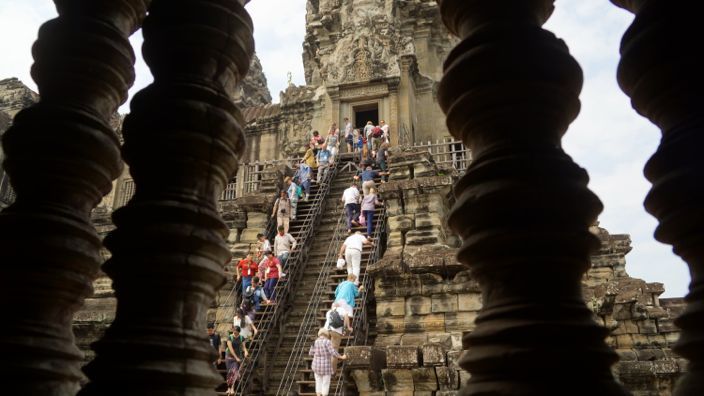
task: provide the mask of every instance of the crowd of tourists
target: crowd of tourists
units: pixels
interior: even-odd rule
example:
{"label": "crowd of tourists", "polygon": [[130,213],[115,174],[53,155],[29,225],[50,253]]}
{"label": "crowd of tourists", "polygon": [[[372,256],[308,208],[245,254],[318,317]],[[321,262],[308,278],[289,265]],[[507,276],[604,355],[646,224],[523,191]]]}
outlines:
{"label": "crowd of tourists", "polygon": [[328,172],[334,165],[339,154],[341,141],[346,143],[347,152],[353,153],[353,158],[359,160],[359,170],[341,196],[346,218],[347,236],[340,249],[338,259],[338,269],[346,268],[347,278],[337,286],[333,303],[325,316],[326,320],[309,352],[313,358],[312,369],[315,375],[317,395],[328,395],[331,377],[337,368],[337,362],[347,357],[338,353],[343,335],[351,333],[356,299],[365,288],[359,285],[362,253],[364,246],[373,245],[374,217],[376,207],[384,204],[377,194],[376,179],[383,183],[388,175],[386,163],[389,155],[389,127],[382,119],[377,127],[370,120],[362,131],[354,128],[346,117],[343,134],[334,122],[325,137],[314,131],[293,177],[284,177],[283,187],[273,206],[271,217],[276,219],[277,233],[272,243],[263,233],[258,234],[256,246],[235,266],[236,290],[241,302],[235,312],[231,327],[224,341],[215,330],[214,322],[207,325],[211,344],[217,354],[217,360],[212,363],[220,368],[224,363],[227,374],[227,395],[234,395],[235,382],[239,379],[241,363],[249,356],[248,346],[259,331],[255,324],[255,315],[263,306],[276,304],[276,286],[281,278],[285,278],[288,259],[297,246],[297,241],[289,232],[290,222],[296,220],[299,201],[308,201],[311,197],[311,183],[325,184]]}

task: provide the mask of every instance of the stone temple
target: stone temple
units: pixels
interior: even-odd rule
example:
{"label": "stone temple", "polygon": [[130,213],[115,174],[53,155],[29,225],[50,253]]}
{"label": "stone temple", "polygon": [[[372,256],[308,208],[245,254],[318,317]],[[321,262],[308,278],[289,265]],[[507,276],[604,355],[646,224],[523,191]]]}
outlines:
{"label": "stone temple", "polygon": [[[385,120],[391,133],[390,180],[378,187],[385,204],[375,211],[375,243],[363,252],[362,285],[351,333],[340,345],[349,358],[333,377],[330,393],[369,395],[695,395],[700,389],[701,297],[659,299],[665,285],[632,278],[625,272],[630,236],[610,233],[596,221],[601,205],[586,188],[586,175],[559,147],[559,138],[576,115],[582,73],[561,42],[540,27],[550,15],[552,0],[508,5],[502,1],[420,0],[308,0],[302,57],[307,85],[289,85],[273,104],[259,60],[254,54],[250,20],[240,0],[200,0],[187,7],[155,1],[119,0],[84,9],[61,8],[59,18],[43,26],[35,49],[38,95],[14,78],[0,80],[0,130],[3,134],[0,237],[0,272],[0,303],[9,320],[0,339],[8,381],[4,386],[16,394],[89,395],[120,394],[179,395],[224,394],[223,375],[212,368],[212,351],[204,336],[207,321],[225,336],[240,298],[233,275],[235,264],[255,247],[258,232],[273,236],[272,206],[285,176],[291,176],[314,129],[325,135],[330,125],[348,117],[356,127]],[[308,351],[345,271],[335,268],[336,255],[346,235],[340,198],[359,166],[345,148],[326,182],[315,186],[310,201],[302,204],[290,230],[302,246],[289,257],[286,279],[277,285],[277,303],[257,313],[255,335],[235,389],[237,394],[315,395]],[[648,76],[639,65],[659,64],[670,49],[649,41],[640,29],[650,24],[682,46],[683,71],[700,64],[686,51],[702,33],[685,31],[666,1],[612,1],[636,13],[636,21],[625,37],[619,80],[639,111],[669,131],[668,122],[697,119],[702,107],[659,104],[668,117],[642,106],[649,92],[633,89],[635,81],[699,81],[695,72],[669,74],[665,67]],[[701,203],[678,198],[677,206],[691,209],[691,222],[661,218],[672,207],[667,188],[657,185],[645,205],[663,222],[657,238],[675,245],[692,264],[702,255],[681,240],[701,236],[692,224],[702,216]],[[655,156],[646,173],[651,181],[679,174],[678,195],[701,181],[701,159],[673,142],[674,162]],[[158,81],[134,97],[129,115],[115,113],[132,81],[128,38],[141,25],[145,33],[145,57]],[[684,84],[674,84],[683,96],[701,105],[701,99]],[[529,141],[513,132],[525,124],[536,127]],[[100,42],[101,37],[115,51],[103,51]],[[694,135],[685,128],[679,135],[685,140]],[[172,34],[190,29],[191,37]]]}

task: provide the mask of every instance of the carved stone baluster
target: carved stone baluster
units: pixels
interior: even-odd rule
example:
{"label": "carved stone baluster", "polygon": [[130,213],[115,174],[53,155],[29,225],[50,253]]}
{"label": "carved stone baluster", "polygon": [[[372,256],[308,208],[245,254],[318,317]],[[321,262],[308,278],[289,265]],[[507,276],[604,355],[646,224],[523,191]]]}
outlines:
{"label": "carved stone baluster", "polygon": [[608,331],[596,324],[582,298],[580,280],[589,267],[589,254],[598,247],[598,241],[588,230],[603,207],[597,197],[587,189],[588,175],[561,149],[561,138],[578,113],[583,73],[563,42],[541,27],[553,10],[552,1],[464,0],[443,0],[440,11],[448,28],[462,40],[447,59],[439,96],[451,133],[470,147],[475,160],[456,187],[457,202],[450,218],[450,225],[464,240],[458,259],[470,267],[481,284],[484,306],[476,322],[476,329],[463,339],[469,350],[461,358],[460,365],[472,375],[463,389],[464,395],[624,395],[625,391],[615,382],[609,368],[618,358],[603,342]]}
{"label": "carved stone baluster", "polygon": [[653,186],[645,201],[645,208],[660,221],[654,236],[661,242],[673,245],[674,251],[689,264],[691,277],[690,291],[686,299],[688,308],[675,323],[683,330],[674,350],[690,361],[686,373],[676,387],[675,395],[704,395],[704,154],[704,78],[702,74],[704,67],[700,51],[704,34],[701,29],[700,4],[696,2],[676,2],[660,0],[611,0],[616,4],[633,12],[637,16],[623,37],[621,48],[622,57],[618,70],[618,80],[624,92],[631,97],[633,108],[662,129],[662,141],[656,152],[646,165],[644,173]]}
{"label": "carved stone baluster", "polygon": [[154,75],[154,83],[135,95],[123,128],[124,137],[123,156],[136,183],[136,192],[129,204],[113,214],[116,229],[104,240],[112,256],[103,269],[112,279],[118,303],[115,320],[102,339],[93,345],[97,355],[85,370],[91,381],[82,391],[82,395],[128,394],[151,395],[183,395],[212,394],[214,387],[223,380],[213,369],[211,363],[215,358],[206,336],[206,312],[218,288],[225,283],[223,265],[230,256],[225,240],[227,229],[217,213],[216,201],[230,176],[236,172],[238,158],[245,147],[241,115],[228,95],[247,72],[254,49],[251,21],[240,0],[153,0],[143,27],[145,60]]}
{"label": "carved stone baluster", "polygon": [[134,0],[68,1],[56,0],[58,17],[42,25],[33,48],[32,76],[37,83],[40,96],[40,102],[18,113],[12,126],[2,138],[6,157],[4,165],[17,195],[17,201],[0,214],[0,310],[4,318],[0,333],[2,384],[3,393],[21,395],[74,395],[83,377],[79,369],[84,357],[75,345],[71,324],[74,314],[92,291],[91,284],[99,269],[101,242],[90,222],[90,212],[111,188],[111,182],[121,171],[119,143],[109,124],[109,119],[123,102],[134,79],[134,54],[127,38],[138,27],[146,12],[145,1]]}

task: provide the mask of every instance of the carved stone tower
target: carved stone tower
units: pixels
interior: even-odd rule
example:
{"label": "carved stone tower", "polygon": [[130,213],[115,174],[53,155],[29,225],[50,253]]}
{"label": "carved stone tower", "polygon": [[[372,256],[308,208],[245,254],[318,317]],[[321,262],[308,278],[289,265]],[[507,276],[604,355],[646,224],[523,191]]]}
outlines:
{"label": "carved stone tower", "polygon": [[442,61],[455,43],[441,23],[436,2],[425,0],[404,1],[390,0],[308,0],[307,29],[303,56],[307,84],[324,87],[324,119],[339,123],[348,116],[357,128],[369,121],[376,123],[383,118],[390,125],[393,144],[407,144],[415,139],[424,140],[448,135],[444,123],[444,118],[433,93],[442,74]]}

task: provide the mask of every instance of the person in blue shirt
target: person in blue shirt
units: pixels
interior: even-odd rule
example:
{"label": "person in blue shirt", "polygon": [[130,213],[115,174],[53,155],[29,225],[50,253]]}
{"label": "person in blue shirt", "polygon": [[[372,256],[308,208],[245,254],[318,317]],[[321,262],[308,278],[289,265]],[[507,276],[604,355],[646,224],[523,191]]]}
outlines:
{"label": "person in blue shirt", "polygon": [[298,191],[298,187],[291,177],[287,176],[284,180],[285,185],[287,186],[287,193],[291,209],[291,213],[290,220],[295,220],[297,212],[297,206],[299,198]]}
{"label": "person in blue shirt", "polygon": [[371,166],[367,165],[365,170],[361,171],[359,175],[354,176],[355,180],[362,180],[363,195],[369,195],[370,189],[376,187],[374,179],[381,177],[383,175],[388,175],[390,172],[381,172],[373,170]]}
{"label": "person in blue shirt", "polygon": [[331,160],[331,153],[328,149],[326,144],[323,144],[318,152],[316,157],[318,166],[317,183],[321,183],[324,179],[328,172],[329,168],[332,164]]}
{"label": "person in blue shirt", "polygon": [[308,201],[310,195],[311,179],[310,181],[311,175],[311,168],[305,163],[303,162],[299,164],[299,168],[297,172],[296,176],[300,182],[301,187],[304,189],[304,193],[303,202]]}
{"label": "person in blue shirt", "polygon": [[355,308],[355,298],[359,296],[359,292],[363,291],[365,287],[361,286],[357,287],[355,283],[357,277],[353,274],[349,274],[346,281],[344,281],[338,285],[335,291],[335,300],[344,300],[350,308]]}

